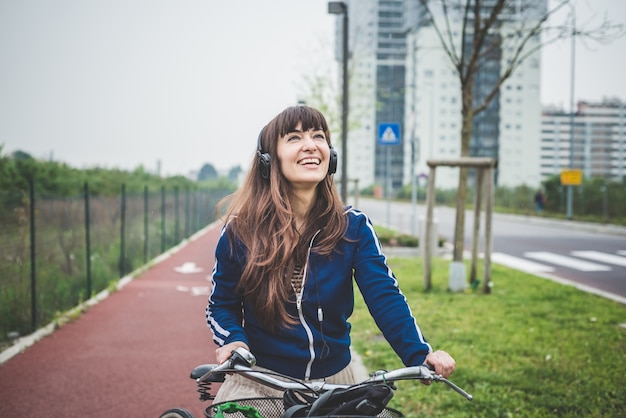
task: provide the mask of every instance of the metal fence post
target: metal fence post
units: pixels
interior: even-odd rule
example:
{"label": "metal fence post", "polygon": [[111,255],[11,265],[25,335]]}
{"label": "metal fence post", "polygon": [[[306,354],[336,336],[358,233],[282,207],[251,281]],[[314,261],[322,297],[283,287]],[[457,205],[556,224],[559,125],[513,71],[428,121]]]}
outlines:
{"label": "metal fence post", "polygon": [[30,211],[29,215],[30,221],[30,231],[31,281],[31,327],[33,331],[37,328],[38,323],[37,318],[36,275],[36,245],[35,247],[36,239],[35,216],[35,204],[34,181],[32,174],[28,179],[29,189]]}
{"label": "metal fence post", "polygon": [[148,186],[144,184],[144,252],[143,261],[145,265],[148,260],[149,247],[148,226],[149,207],[148,200]]}
{"label": "metal fence post", "polygon": [[89,189],[88,184],[86,181],[84,184],[84,199],[85,221],[85,230],[86,260],[86,268],[87,290],[87,299],[91,298],[92,292],[91,262],[90,234],[90,214]]}
{"label": "metal fence post", "polygon": [[184,238],[188,238],[191,234],[190,213],[191,215],[190,195],[190,191],[188,187],[186,187],[185,190],[185,208],[184,212],[185,212],[184,234]]}
{"label": "metal fence post", "polygon": [[175,234],[174,236],[176,245],[178,243],[180,239],[179,232],[180,226],[179,205],[179,190],[178,186],[174,186],[175,204]]}
{"label": "metal fence post", "polygon": [[162,255],[165,251],[166,247],[166,233],[165,224],[166,220],[165,213],[166,215],[165,198],[165,187],[161,185],[161,253]]}
{"label": "metal fence post", "polygon": [[120,279],[124,277],[125,271],[124,261],[125,257],[125,226],[126,204],[126,189],[125,184],[121,184],[121,197],[120,228],[120,246],[119,269],[119,273]]}

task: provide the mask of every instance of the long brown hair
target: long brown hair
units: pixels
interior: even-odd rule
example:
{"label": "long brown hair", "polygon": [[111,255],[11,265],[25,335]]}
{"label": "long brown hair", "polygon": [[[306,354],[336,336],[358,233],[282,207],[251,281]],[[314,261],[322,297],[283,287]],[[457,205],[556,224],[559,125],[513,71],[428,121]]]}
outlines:
{"label": "long brown hair", "polygon": [[285,109],[266,125],[262,131],[261,144],[262,152],[270,154],[270,169],[269,178],[262,178],[259,159],[256,154],[245,180],[241,187],[217,207],[228,205],[225,219],[230,220],[228,231],[231,242],[238,238],[247,249],[247,258],[237,290],[253,306],[259,321],[270,330],[275,330],[277,324],[287,325],[295,323],[295,319],[289,316],[285,308],[286,301],[294,299],[290,282],[295,266],[304,267],[310,242],[318,231],[313,252],[330,257],[338,242],[343,239],[347,225],[342,203],[330,174],[318,184],[316,199],[307,217],[304,231],[297,232],[294,215],[290,202],[291,186],[281,172],[276,150],[278,139],[288,133],[296,130],[297,125],[301,122],[303,132],[311,129],[324,131],[328,144],[331,145],[329,128],[322,113],[310,107],[300,105]]}

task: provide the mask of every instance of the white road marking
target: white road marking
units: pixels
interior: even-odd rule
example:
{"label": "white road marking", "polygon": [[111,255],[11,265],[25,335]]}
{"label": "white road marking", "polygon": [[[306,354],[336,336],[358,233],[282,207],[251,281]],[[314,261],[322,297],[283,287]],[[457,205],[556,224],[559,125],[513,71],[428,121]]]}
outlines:
{"label": "white road marking", "polygon": [[610,271],[612,267],[580,260],[575,258],[547,252],[527,252],[523,254],[526,257],[535,259],[550,263],[581,271],[589,272],[596,271]]}
{"label": "white road marking", "polygon": [[570,253],[574,256],[588,259],[609,264],[617,265],[626,267],[626,257],[595,251],[574,251]]}
{"label": "white road marking", "polygon": [[496,253],[493,253],[491,258],[493,262],[504,265],[511,268],[531,273],[550,272],[554,271],[553,267],[537,263],[521,258],[502,253]]}

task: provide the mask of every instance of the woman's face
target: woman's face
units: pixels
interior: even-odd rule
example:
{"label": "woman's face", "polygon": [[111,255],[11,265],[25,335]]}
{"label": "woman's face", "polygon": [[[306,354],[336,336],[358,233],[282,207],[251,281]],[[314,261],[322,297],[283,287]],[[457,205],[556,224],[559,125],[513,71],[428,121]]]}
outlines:
{"label": "woman's face", "polygon": [[319,183],[327,176],[330,156],[330,149],[324,131],[320,130],[310,130],[303,133],[301,123],[299,123],[293,132],[290,132],[278,139],[277,148],[277,154],[281,170],[286,179],[295,187],[308,187],[315,186]]}

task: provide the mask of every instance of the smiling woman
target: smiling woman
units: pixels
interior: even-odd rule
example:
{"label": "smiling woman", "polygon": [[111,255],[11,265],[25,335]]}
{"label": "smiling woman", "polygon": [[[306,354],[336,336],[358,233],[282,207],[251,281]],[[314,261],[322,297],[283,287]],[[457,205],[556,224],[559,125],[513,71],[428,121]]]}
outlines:
{"label": "smiling woman", "polygon": [[[238,346],[248,349],[256,356],[258,366],[302,380],[320,379],[332,383],[356,383],[356,376],[351,367],[350,330],[349,319],[354,307],[354,281],[358,286],[374,319],[385,337],[407,366],[428,363],[442,376],[449,376],[455,368],[454,358],[442,351],[433,352],[417,324],[381,249],[381,245],[370,220],[364,213],[343,205],[335,187],[332,176],[336,169],[337,155],[332,147],[326,118],[317,110],[303,105],[285,109],[262,129],[257,144],[257,152],[243,186],[223,204],[229,203],[222,234],[216,249],[216,261],[212,276],[212,291],[206,311],[206,320],[219,347],[216,352],[218,362],[224,362]],[[227,377],[213,403],[240,398],[282,396],[281,392],[273,390],[235,374]]]}
{"label": "smiling woman", "polygon": [[276,152],[280,165],[280,170],[286,179],[294,188],[298,188],[301,199],[307,200],[314,196],[317,184],[323,180],[325,176],[334,173],[329,170],[332,150],[323,130],[312,128],[306,131],[302,130],[302,123],[298,123],[295,129],[278,139]]}

